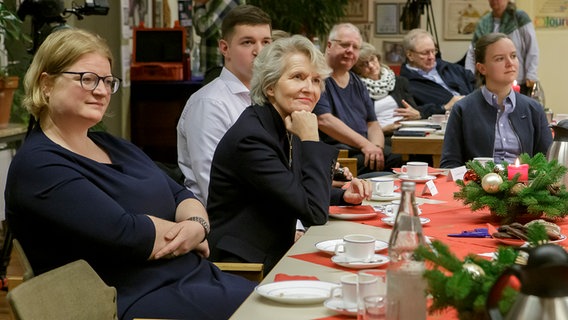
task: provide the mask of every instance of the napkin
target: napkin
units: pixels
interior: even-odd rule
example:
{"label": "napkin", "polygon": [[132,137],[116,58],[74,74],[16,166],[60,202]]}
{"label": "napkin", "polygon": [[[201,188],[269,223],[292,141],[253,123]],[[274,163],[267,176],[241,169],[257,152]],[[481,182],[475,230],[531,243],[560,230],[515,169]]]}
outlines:
{"label": "napkin", "polygon": [[334,214],[350,214],[348,213],[355,214],[374,213],[376,212],[372,205],[359,205],[357,206],[330,206],[329,209],[329,213]]}
{"label": "napkin", "polygon": [[319,280],[318,278],[314,276],[294,275],[290,275],[283,273],[279,273],[275,275],[274,282],[280,281],[299,280]]}

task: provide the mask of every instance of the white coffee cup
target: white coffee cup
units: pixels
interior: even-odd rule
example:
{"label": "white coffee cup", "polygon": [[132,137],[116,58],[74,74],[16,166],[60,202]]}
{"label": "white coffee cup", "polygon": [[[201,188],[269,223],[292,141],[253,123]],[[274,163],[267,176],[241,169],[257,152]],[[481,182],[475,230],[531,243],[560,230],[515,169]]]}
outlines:
{"label": "white coffee cup", "polygon": [[[358,308],[358,300],[362,301],[363,297],[376,294],[377,284],[377,277],[369,275],[347,274],[340,277],[340,286],[332,288],[331,293],[331,297],[336,298],[341,298],[344,304],[344,308]],[[359,295],[357,290],[359,286]]]}
{"label": "white coffee cup", "polygon": [[443,120],[444,121],[446,120],[446,116],[442,114],[434,114],[429,117],[429,120],[434,124],[441,124]]}
{"label": "white coffee cup", "polygon": [[401,166],[401,172],[405,174],[410,178],[423,178],[427,176],[428,174],[428,163],[424,162],[407,162],[406,165]]}
{"label": "white coffee cup", "polygon": [[484,165],[488,162],[490,161],[494,161],[494,158],[492,157],[476,157],[472,160],[477,161],[481,164]]}
{"label": "white coffee cup", "polygon": [[393,194],[394,190],[394,178],[392,177],[375,177],[370,179],[372,186],[373,194],[379,196],[389,196]]}
{"label": "white coffee cup", "polygon": [[346,258],[356,260],[366,260],[370,259],[374,256],[375,252],[375,239],[373,236],[361,234],[351,234],[343,237],[343,243],[336,244],[335,253],[337,255],[344,255]]}

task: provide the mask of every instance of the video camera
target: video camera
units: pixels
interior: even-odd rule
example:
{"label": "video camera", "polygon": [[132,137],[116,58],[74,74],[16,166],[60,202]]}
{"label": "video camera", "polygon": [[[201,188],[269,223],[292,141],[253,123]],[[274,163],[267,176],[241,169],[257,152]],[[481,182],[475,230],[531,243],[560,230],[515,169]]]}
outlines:
{"label": "video camera", "polygon": [[71,9],[66,9],[63,0],[24,0],[20,5],[17,11],[18,17],[23,21],[27,15],[32,16],[33,48],[29,50],[34,53],[46,37],[52,32],[56,30],[70,27],[66,25],[66,18],[71,14],[75,15],[80,21],[87,15],[107,15],[109,10],[108,0],[84,0],[84,6],[77,6],[73,1]]}

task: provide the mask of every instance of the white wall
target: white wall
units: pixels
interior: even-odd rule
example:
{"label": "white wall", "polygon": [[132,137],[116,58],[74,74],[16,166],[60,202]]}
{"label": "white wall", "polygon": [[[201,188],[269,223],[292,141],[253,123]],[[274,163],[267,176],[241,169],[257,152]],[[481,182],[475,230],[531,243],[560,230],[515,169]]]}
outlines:
{"label": "white wall", "polygon": [[[568,73],[568,63],[565,55],[568,51],[568,29],[559,30],[545,29],[537,29],[536,32],[540,52],[538,73],[546,98],[546,107],[551,109],[555,114],[560,113],[568,113],[568,103],[565,95],[568,91],[568,81],[564,78]],[[440,49],[443,59],[453,62],[460,60],[465,53],[470,41],[445,41],[443,35],[443,9],[445,0],[432,0],[432,9],[435,22],[440,43]],[[376,37],[373,32],[370,41],[378,49],[382,49],[382,41],[401,41],[403,37]],[[533,0],[516,0],[517,6],[528,13],[532,18],[534,13]],[[373,19],[374,15],[375,3],[392,3],[397,2],[404,3],[407,1],[401,0],[390,1],[386,0],[370,1],[369,2],[369,18]],[[422,27],[426,29],[426,13],[422,17]]]}

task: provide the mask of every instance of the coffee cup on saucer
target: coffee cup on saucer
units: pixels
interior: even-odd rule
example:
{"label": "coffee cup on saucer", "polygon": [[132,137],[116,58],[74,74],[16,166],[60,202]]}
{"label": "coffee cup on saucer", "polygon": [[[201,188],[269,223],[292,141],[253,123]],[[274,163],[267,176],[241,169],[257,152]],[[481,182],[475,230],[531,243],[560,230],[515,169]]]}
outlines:
{"label": "coffee cup on saucer", "polygon": [[363,261],[372,259],[375,253],[375,239],[373,236],[362,234],[350,234],[343,237],[343,243],[339,243],[336,245],[335,252],[336,255],[342,255],[346,258],[352,260],[359,260]]}
{"label": "coffee cup on saucer", "polygon": [[391,196],[394,194],[394,178],[392,177],[375,177],[369,179],[371,183],[373,195],[376,196],[382,197]]}
{"label": "coffee cup on saucer", "polygon": [[426,162],[407,162],[406,165],[401,166],[401,173],[405,174],[411,179],[415,179],[424,178],[428,176],[428,163]]}

